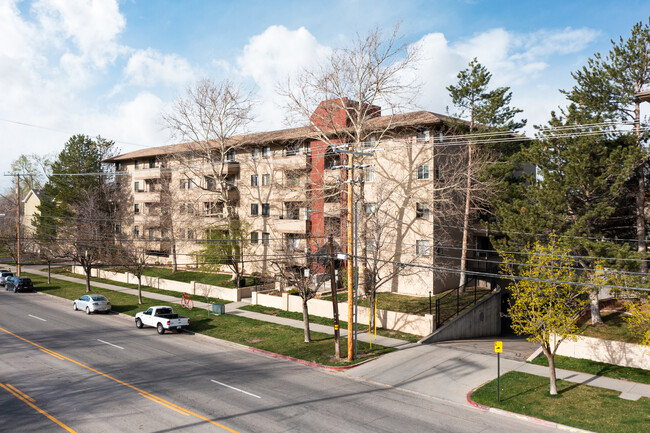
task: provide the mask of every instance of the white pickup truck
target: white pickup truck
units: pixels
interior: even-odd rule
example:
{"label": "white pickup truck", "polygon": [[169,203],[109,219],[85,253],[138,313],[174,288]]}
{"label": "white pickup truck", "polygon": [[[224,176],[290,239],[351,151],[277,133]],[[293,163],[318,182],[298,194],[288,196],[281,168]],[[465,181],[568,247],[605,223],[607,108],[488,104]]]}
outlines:
{"label": "white pickup truck", "polygon": [[189,326],[190,321],[189,318],[180,316],[174,313],[172,308],[167,306],[153,306],[142,312],[137,313],[135,317],[135,323],[137,328],[142,328],[146,326],[156,327],[159,334],[164,334],[165,330],[171,330],[175,329],[177,332],[181,332],[183,328]]}

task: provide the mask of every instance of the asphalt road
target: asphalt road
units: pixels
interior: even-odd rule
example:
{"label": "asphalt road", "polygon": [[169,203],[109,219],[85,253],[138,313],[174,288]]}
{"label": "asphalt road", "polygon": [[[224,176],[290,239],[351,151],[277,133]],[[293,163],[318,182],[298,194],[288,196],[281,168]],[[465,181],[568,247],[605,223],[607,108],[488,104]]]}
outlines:
{"label": "asphalt road", "polygon": [[85,432],[156,432],[179,431],[284,432],[495,432],[548,431],[547,428],[484,412],[468,406],[428,397],[255,353],[240,346],[201,336],[167,333],[159,336],[153,328],[136,329],[131,318],[115,315],[89,315],[72,311],[71,302],[36,293],[10,293],[0,289],[0,432],[72,431]]}

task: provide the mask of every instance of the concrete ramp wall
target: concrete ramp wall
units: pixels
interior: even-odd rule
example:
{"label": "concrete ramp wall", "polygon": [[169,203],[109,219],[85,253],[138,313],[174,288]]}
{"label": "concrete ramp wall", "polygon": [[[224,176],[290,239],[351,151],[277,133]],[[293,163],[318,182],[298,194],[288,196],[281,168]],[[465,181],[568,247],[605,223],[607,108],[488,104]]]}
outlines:
{"label": "concrete ramp wall", "polygon": [[475,338],[500,335],[501,331],[501,290],[492,293],[488,296],[469,309],[463,312],[448,323],[433,332],[433,333],[419,341],[419,343],[433,343],[441,341]]}

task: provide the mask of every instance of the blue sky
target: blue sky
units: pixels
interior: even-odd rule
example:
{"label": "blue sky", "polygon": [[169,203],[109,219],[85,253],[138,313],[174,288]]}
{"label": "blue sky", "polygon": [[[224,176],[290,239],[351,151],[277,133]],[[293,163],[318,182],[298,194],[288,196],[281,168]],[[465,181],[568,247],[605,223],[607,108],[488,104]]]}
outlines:
{"label": "blue sky", "polygon": [[[274,91],[276,82],[296,70],[315,63],[331,49],[347,45],[356,33],[363,34],[377,26],[388,30],[399,21],[406,42],[421,47],[423,56],[417,75],[423,86],[417,102],[420,108],[444,113],[449,101],[445,87],[453,82],[456,74],[475,56],[493,72],[493,85],[512,86],[514,104],[522,108],[531,125],[545,122],[551,110],[564,103],[558,89],[572,86],[570,72],[579,68],[592,53],[608,51],[610,39],[627,34],[634,23],[649,20],[650,2],[627,0],[623,6],[611,1],[354,1],[272,1],[71,0],[0,1],[0,170],[7,173],[10,162],[23,153],[57,153],[71,134],[82,133],[114,139],[124,152],[171,142],[159,117],[190,83],[202,78],[230,78],[253,91],[259,102],[254,130],[282,129],[283,114],[278,109],[279,98]],[[0,192],[9,187],[9,178],[0,177]]]}

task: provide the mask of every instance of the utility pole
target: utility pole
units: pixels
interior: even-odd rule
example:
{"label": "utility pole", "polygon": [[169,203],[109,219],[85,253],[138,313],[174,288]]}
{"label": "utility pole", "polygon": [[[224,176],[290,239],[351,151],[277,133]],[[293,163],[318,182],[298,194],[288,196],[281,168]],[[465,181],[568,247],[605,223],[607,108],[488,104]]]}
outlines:
{"label": "utility pole", "polygon": [[335,339],[335,353],[336,359],[340,359],[340,341],[339,318],[337,296],[337,286],[334,268],[333,236],[329,234],[328,239],[329,254],[330,268],[330,277],[332,294],[333,310],[334,335]]}
{"label": "utility pole", "polygon": [[16,254],[17,276],[20,277],[21,275],[21,266],[20,253],[21,249],[20,244],[21,223],[20,218],[21,213],[20,208],[20,176],[31,176],[31,173],[9,173],[4,176],[16,176]]}

